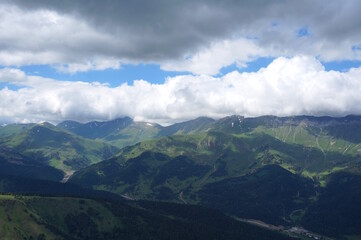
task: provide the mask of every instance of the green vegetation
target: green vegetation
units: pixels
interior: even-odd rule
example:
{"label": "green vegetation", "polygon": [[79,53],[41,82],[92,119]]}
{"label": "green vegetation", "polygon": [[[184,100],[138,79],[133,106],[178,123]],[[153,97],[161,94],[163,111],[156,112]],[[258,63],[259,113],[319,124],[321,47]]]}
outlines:
{"label": "green vegetation", "polygon": [[207,184],[198,194],[202,205],[220,210],[238,216],[242,216],[242,218],[257,219],[277,225],[294,225],[295,211],[305,209],[310,203],[310,198],[316,194],[314,188],[312,181],[291,173],[276,165],[268,165],[251,174],[246,176],[226,179],[215,183]]}
{"label": "green vegetation", "polygon": [[127,117],[123,118],[110,121],[104,122],[90,122],[84,124],[72,121],[66,121],[61,123],[57,125],[58,128],[63,129],[82,137],[90,139],[95,139],[99,140],[106,141],[111,144],[120,148],[125,146],[132,145],[138,142],[156,137],[161,129],[161,125],[139,122],[133,122],[133,120]]}
{"label": "green vegetation", "polygon": [[[236,116],[232,116],[216,121],[205,121],[201,124],[201,119],[190,123],[191,127],[186,131],[175,130],[166,132],[163,137],[145,141],[124,148],[113,158],[78,171],[72,177],[69,181],[91,188],[110,191],[139,199],[157,200],[200,205],[215,208],[242,218],[253,218],[274,224],[290,225],[305,224],[311,209],[323,200],[324,190],[329,184],[329,178],[332,174],[361,165],[360,164],[361,143],[358,138],[361,122],[357,117],[333,118],[298,117],[280,118],[269,116],[257,118],[244,118]],[[354,230],[340,232],[340,234],[356,235],[360,233]],[[322,233],[330,235],[334,229]],[[182,128],[187,130],[187,124],[183,123]],[[354,132],[350,131],[348,125],[353,126]]]}
{"label": "green vegetation", "polygon": [[6,175],[19,176],[27,178],[34,178],[56,181],[60,181],[63,177],[63,172],[59,170],[49,166],[43,164],[26,157],[20,154],[7,149],[0,149],[0,175]]}
{"label": "green vegetation", "polygon": [[327,178],[327,183],[326,187],[321,189],[321,194],[316,202],[308,208],[305,215],[302,219],[302,224],[309,229],[341,239],[343,235],[361,235],[361,210],[360,206],[361,202],[361,168],[353,168],[351,169],[330,174]]}
{"label": "green vegetation", "polygon": [[6,196],[2,196],[0,199],[0,239],[45,239],[55,239],[58,237],[41,223],[41,220],[38,215],[27,206],[24,201],[17,198]]}
{"label": "green vegetation", "polygon": [[138,143],[146,140],[153,139],[158,137],[175,135],[180,134],[188,134],[206,130],[214,120],[209,118],[202,117],[189,121],[175,124],[167,127],[163,127],[157,124],[142,122],[135,122],[126,116],[125,118],[116,119],[111,121],[101,122],[90,122],[84,124],[72,121],[65,121],[56,126],[65,130],[86,138],[104,140],[111,144],[120,148]]}
{"label": "green vegetation", "polygon": [[98,200],[79,198],[19,196],[0,195],[0,238],[13,240],[22,239],[147,239],[259,239],[289,239],[289,237],[244,223],[239,222],[219,212],[194,206],[185,206],[174,204],[144,202],[134,203],[136,202],[124,203],[116,201]]}
{"label": "green vegetation", "polygon": [[5,149],[9,152],[19,153],[27,158],[42,164],[47,165],[66,172],[71,172],[101,161],[108,158],[117,152],[117,148],[106,143],[83,138],[70,133],[56,127],[48,123],[43,123],[41,124],[33,125],[26,127],[12,135],[5,137],[0,140],[0,148]]}
{"label": "green vegetation", "polygon": [[88,197],[100,199],[113,199],[117,200],[122,199],[120,196],[109,192],[90,190],[92,189],[86,189],[79,186],[67,183],[63,183],[45,180],[26,178],[16,176],[0,175],[0,193],[6,193],[28,195],[53,196],[65,196]]}
{"label": "green vegetation", "polygon": [[[339,153],[329,153],[326,161],[320,149],[294,144],[288,144],[263,133],[241,133],[236,135],[209,131],[187,135],[176,135],[142,142],[130,147],[123,148],[116,157],[76,172],[69,181],[86,186],[111,191],[121,194],[127,194],[134,197],[144,199],[164,199],[157,193],[167,193],[167,200],[177,200],[180,193],[183,192],[183,198],[193,203],[197,203],[198,199],[190,196],[207,184],[228,178],[241,176],[255,171],[260,167],[271,164],[276,164],[294,173],[312,178],[316,185],[323,184],[325,176],[330,173],[352,164],[357,165],[359,159],[348,155],[344,156]],[[187,174],[193,172],[197,174]]]}
{"label": "green vegetation", "polygon": [[26,131],[26,130],[35,125],[36,124],[11,124],[4,126],[0,127],[0,136],[1,138],[6,137],[19,133]]}
{"label": "green vegetation", "polygon": [[[208,118],[201,118],[165,127],[155,124],[133,121],[130,117],[106,122],[93,122],[84,124],[70,121],[63,122],[56,127],[50,124],[10,125],[0,128],[0,175],[8,173],[17,177],[0,181],[0,188],[3,192],[41,194],[41,188],[33,189],[33,185],[41,186],[45,189],[56,189],[52,192],[47,190],[48,195],[72,196],[77,190],[83,196],[99,197],[106,193],[91,190],[105,190],[139,200],[147,200],[206,206],[240,218],[261,220],[274,225],[292,226],[301,225],[313,231],[339,239],[360,236],[361,213],[356,208],[361,202],[359,177],[361,157],[361,117],[349,116],[343,118],[313,117],[304,116],[279,118],[272,116],[249,118],[231,116],[216,121]],[[82,212],[59,216],[80,224],[66,226],[60,221],[58,231],[67,236],[74,235],[76,239],[91,236],[120,236],[118,230],[109,233],[110,229],[132,229],[131,225],[124,226],[124,222],[105,230],[96,232],[86,228],[84,224],[100,229],[104,229],[100,222]],[[161,225],[151,225],[143,216],[132,222],[146,235],[135,235],[139,238],[150,238],[157,228],[172,227],[162,221],[174,220],[173,224],[193,229],[193,224],[187,225],[191,219],[185,216],[181,217],[172,212],[164,212],[168,203],[144,204],[138,201],[131,206],[139,211],[153,212],[158,204],[162,206],[155,216]],[[76,171],[69,181],[87,188],[81,188],[70,184],[60,185],[53,184],[19,180],[19,176],[59,181],[62,177],[57,169],[70,173]],[[215,227],[204,223],[208,232],[218,237]],[[114,216],[118,219],[117,209],[106,204]],[[40,216],[45,221],[56,221],[51,217]],[[162,232],[165,238],[174,238]],[[120,196],[114,195],[107,196],[114,199]],[[177,221],[182,218],[182,224]]]}

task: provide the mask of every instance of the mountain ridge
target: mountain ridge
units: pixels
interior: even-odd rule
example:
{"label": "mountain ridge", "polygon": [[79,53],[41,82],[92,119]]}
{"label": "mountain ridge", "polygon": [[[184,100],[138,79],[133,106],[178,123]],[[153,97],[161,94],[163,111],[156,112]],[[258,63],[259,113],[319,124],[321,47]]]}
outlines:
{"label": "mountain ridge", "polygon": [[[357,227],[361,219],[353,215],[352,208],[361,203],[361,195],[357,194],[342,193],[342,189],[349,189],[348,184],[354,183],[357,188],[360,183],[358,176],[343,174],[361,166],[361,116],[329,117],[299,116],[284,117],[268,116],[249,118],[233,115],[216,120],[208,118],[200,118],[164,127],[160,125],[144,122],[135,122],[129,118],[100,123],[94,122],[87,125],[71,122],[58,126],[47,123],[12,126],[8,125],[0,128],[0,149],[4,150],[0,163],[4,168],[13,171],[19,165],[19,175],[39,172],[37,164],[45,163],[58,154],[61,162],[79,164],[83,165],[71,165],[76,172],[69,179],[70,183],[96,190],[103,190],[126,196],[132,199],[162,201],[211,207],[243,219],[248,218],[260,220],[275,225],[281,224],[288,227],[302,225],[317,232],[342,239],[346,235],[361,235]],[[355,220],[344,230],[338,228],[337,219],[338,209],[325,213],[325,206],[346,201],[350,206],[339,204],[339,209],[345,209],[345,214]],[[69,130],[72,126],[77,127],[82,126],[87,137],[80,136]],[[328,216],[329,221],[325,231],[321,230],[323,215]],[[307,219],[314,219],[314,229],[308,223]],[[105,155],[103,147],[114,150]],[[314,214],[309,210],[314,208]],[[49,175],[42,178],[49,179]]]}
{"label": "mountain ridge", "polygon": [[89,165],[93,163],[101,161],[111,156],[117,152],[118,148],[106,143],[84,138],[66,131],[49,123],[42,123],[40,124],[31,124],[23,126],[12,133],[0,138],[0,148],[20,154],[36,162],[56,168],[65,172],[73,171]]}
{"label": "mountain ridge", "polygon": [[[137,199],[143,199],[174,202],[212,207],[228,213],[234,214],[238,217],[256,219],[277,225],[296,225],[301,223],[307,225],[301,218],[312,215],[306,210],[312,206],[319,209],[318,196],[328,188],[328,179],[332,174],[361,165],[361,118],[357,116],[348,116],[340,118],[303,116],[285,117],[266,116],[255,118],[245,118],[235,115],[208,122],[199,130],[165,136],[140,142],[134,145],[125,147],[114,157],[76,172],[70,179],[71,182],[90,188],[110,191]],[[361,232],[352,228],[348,233],[361,234]],[[332,230],[323,233],[332,235],[335,230],[334,225]],[[272,200],[268,205],[267,201],[276,196],[283,196]],[[337,202],[342,196],[333,195]],[[361,198],[352,202],[353,207]],[[338,235],[346,233],[338,229]],[[266,186],[259,188],[250,186]],[[356,218],[356,223],[361,219]]]}

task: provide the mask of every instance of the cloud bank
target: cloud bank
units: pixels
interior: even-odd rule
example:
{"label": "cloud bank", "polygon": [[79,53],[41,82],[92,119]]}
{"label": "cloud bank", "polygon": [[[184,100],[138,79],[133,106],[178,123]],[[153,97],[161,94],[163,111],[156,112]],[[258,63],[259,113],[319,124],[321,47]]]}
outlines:
{"label": "cloud bank", "polygon": [[167,124],[195,118],[199,116],[207,116],[215,118],[236,114],[248,116],[271,115],[281,116],[306,114],[313,115],[330,115],[337,116],[349,114],[361,114],[361,68],[352,69],[348,72],[326,71],[320,62],[315,57],[301,56],[290,58],[281,57],[276,59],[268,66],[253,73],[242,73],[235,71],[220,77],[213,77],[205,75],[185,75],[168,78],[164,84],[152,84],[144,80],[136,80],[133,85],[124,84],[113,88],[105,84],[79,82],[57,81],[36,76],[28,76],[19,69],[7,68],[0,70],[0,82],[7,82],[20,86],[19,90],[11,90],[6,87],[0,91],[0,122],[30,122],[45,121],[58,122],[63,120],[70,119],[84,122],[92,120],[106,120],[124,116],[129,116],[139,121],[147,121]]}
{"label": "cloud bank", "polygon": [[160,64],[163,70],[187,71],[197,74],[215,75],[222,68],[233,63],[242,66],[259,57],[291,57],[297,55],[311,55],[324,61],[345,60],[361,60],[361,13],[361,2],[357,0],[331,0],[326,2],[313,0],[295,1],[256,1],[252,0],[234,1],[203,0],[191,1],[151,1],[144,0],[128,1],[66,0],[62,1],[34,0],[5,0],[0,3],[0,65],[11,67],[36,64],[50,64],[60,71],[72,73],[81,71],[98,70],[109,68],[118,68],[123,64],[153,63]]}

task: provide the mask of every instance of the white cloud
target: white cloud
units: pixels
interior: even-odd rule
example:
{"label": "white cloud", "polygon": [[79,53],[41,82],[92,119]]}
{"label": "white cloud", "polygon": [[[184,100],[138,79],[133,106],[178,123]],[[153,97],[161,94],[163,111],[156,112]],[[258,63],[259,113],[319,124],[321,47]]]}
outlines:
{"label": "white cloud", "polygon": [[22,71],[18,69],[8,68],[4,68],[0,70],[0,82],[17,83],[27,82],[27,77],[25,73]]}
{"label": "white cloud", "polygon": [[187,75],[168,78],[164,84],[152,84],[143,80],[134,81],[134,85],[124,84],[114,88],[98,83],[92,83],[60,81],[34,76],[26,76],[22,71],[15,69],[0,69],[0,81],[13,83],[23,87],[17,90],[11,90],[7,88],[0,89],[0,122],[11,122],[48,121],[57,122],[67,119],[82,121],[99,120],[105,120],[123,116],[129,116],[138,120],[165,123],[171,123],[203,116],[207,116],[217,118],[233,114],[239,114],[249,116],[256,116],[270,114],[279,116],[304,114],[317,115],[332,115],[361,114],[361,68],[353,69],[347,72],[325,71],[319,61],[312,57],[298,56],[291,58],[279,58],[275,60],[267,67],[253,73],[240,73],[236,71],[219,78],[204,75],[198,76]]}
{"label": "white cloud", "polygon": [[92,70],[103,70],[111,68],[112,69],[118,69],[122,66],[120,61],[116,59],[104,58],[98,58],[91,61],[88,61],[84,63],[59,64],[54,67],[60,72],[68,73],[73,74],[79,72],[86,72]]}
{"label": "white cloud", "polygon": [[[301,55],[317,56],[321,60],[326,62],[344,60],[357,60],[361,61],[361,50],[350,47],[357,44],[358,40],[350,41],[346,40],[337,43],[323,39],[318,39],[312,36],[300,37],[292,30],[298,28],[295,26],[288,26],[280,29],[276,28],[271,31],[259,32],[255,33],[257,37],[249,38],[242,37],[229,40],[222,40],[215,42],[208,47],[204,48],[193,54],[187,54],[182,58],[164,62],[160,65],[163,70],[174,71],[187,71],[196,74],[216,75],[224,67],[230,66],[235,63],[239,69],[246,67],[248,63],[253,61],[260,57],[291,57]],[[272,40],[266,43],[264,39]]]}
{"label": "white cloud", "polygon": [[[34,11],[26,11],[14,6],[4,4],[0,4],[0,65],[7,66],[20,66],[38,64],[46,64],[55,65],[60,71],[72,73],[80,71],[101,70],[108,68],[113,68],[118,69],[120,66],[120,60],[115,58],[109,54],[105,56],[107,49],[117,46],[121,46],[121,42],[116,42],[114,38],[107,33],[97,31],[85,22],[70,15],[60,14],[52,10],[41,9]],[[100,52],[95,50],[103,45],[104,46]]]}
{"label": "white cloud", "polygon": [[[325,61],[361,60],[360,40],[361,2],[357,0],[331,1],[327,4],[322,1],[308,0],[302,1],[265,1],[258,5],[251,1],[237,1],[221,4],[217,1],[204,0],[190,1],[182,1],[176,4],[171,4],[160,1],[141,1],[137,5],[130,1],[114,1],[107,4],[93,0],[64,1],[60,4],[54,1],[3,0],[0,4],[0,65],[9,67],[39,64],[50,64],[60,71],[69,73],[110,68],[118,69],[122,63],[151,63],[160,64],[162,69],[191,72],[197,74],[215,75],[221,68],[235,63],[241,67],[258,57],[290,57],[298,55],[310,55]],[[307,35],[299,37],[298,30],[306,27]]]}
{"label": "white cloud", "polygon": [[221,68],[236,63],[238,67],[245,67],[247,62],[249,62],[261,56],[266,56],[265,50],[256,44],[254,40],[248,39],[238,38],[240,39],[228,40],[224,40],[214,43],[208,48],[203,49],[192,56],[188,56],[184,59],[176,61],[168,61],[161,66],[163,70],[174,71],[188,71],[197,74],[201,74],[214,75],[218,74]]}

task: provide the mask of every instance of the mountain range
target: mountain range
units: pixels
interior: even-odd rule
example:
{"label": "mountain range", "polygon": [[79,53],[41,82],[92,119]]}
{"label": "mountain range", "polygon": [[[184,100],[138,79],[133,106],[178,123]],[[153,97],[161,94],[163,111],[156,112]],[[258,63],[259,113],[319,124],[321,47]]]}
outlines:
{"label": "mountain range", "polygon": [[[301,226],[325,237],[341,239],[356,239],[361,236],[361,214],[359,206],[361,197],[361,117],[352,115],[341,118],[305,116],[282,117],[268,116],[248,118],[240,116],[231,116],[216,120],[204,117],[167,126],[146,122],[137,122],[127,117],[104,122],[81,123],[73,121],[66,121],[54,126],[50,123],[30,124],[11,124],[0,127],[0,175],[46,181],[66,182],[72,186],[78,186],[85,191],[102,190],[137,201],[166,202],[179,206],[186,205],[204,207],[217,210],[233,218],[257,220],[287,229]],[[29,187],[28,194],[40,194],[34,191]],[[11,188],[3,188],[3,192],[11,192]],[[26,187],[21,193],[26,193]]]}

